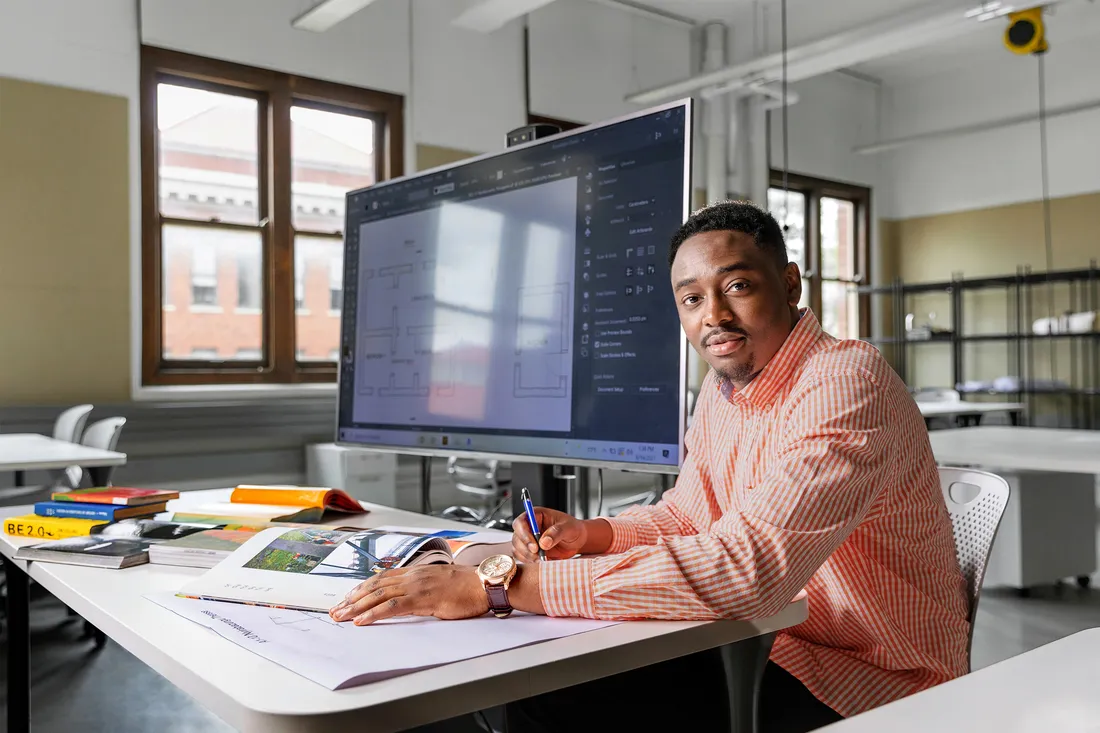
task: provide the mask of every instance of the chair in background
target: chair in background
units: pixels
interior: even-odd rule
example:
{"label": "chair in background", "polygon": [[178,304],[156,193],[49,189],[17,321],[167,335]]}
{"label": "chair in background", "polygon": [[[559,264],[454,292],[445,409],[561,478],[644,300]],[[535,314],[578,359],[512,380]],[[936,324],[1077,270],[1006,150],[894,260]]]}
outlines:
{"label": "chair in background", "polygon": [[914,400],[918,402],[961,402],[961,395],[957,390],[948,388],[923,388],[913,393]]}
{"label": "chair in background", "polygon": [[[119,441],[122,429],[127,421],[125,417],[111,417],[96,422],[89,426],[84,433],[81,444],[88,447],[111,451],[115,450]],[[75,485],[84,487],[103,486],[109,486],[114,467],[95,467],[86,469],[78,468],[79,475]]]}
{"label": "chair in background", "polygon": [[968,669],[970,662],[974,628],[983,580],[999,525],[1010,496],[1009,484],[1003,478],[991,473],[961,468],[939,467],[942,490],[952,523],[957,558],[967,583],[969,607]]}
{"label": "chair in background", "polygon": [[52,437],[57,440],[61,440],[74,443],[78,442],[83,434],[88,417],[94,406],[90,404],[81,404],[67,409],[60,414],[55,422]]}
{"label": "chair in background", "polygon": [[[10,505],[46,499],[55,491],[63,491],[76,488],[80,473],[76,466],[63,469],[48,469],[46,483],[32,486],[6,488],[0,491],[0,505]],[[55,420],[52,435],[53,439],[75,443],[79,441],[90,413],[94,405],[82,404],[64,410]]]}
{"label": "chair in background", "polygon": [[503,461],[453,456],[448,459],[447,470],[456,489],[481,499],[479,508],[462,505],[451,506],[437,514],[438,516],[485,526],[496,526],[500,512],[506,509],[510,515],[511,483],[510,465]]}

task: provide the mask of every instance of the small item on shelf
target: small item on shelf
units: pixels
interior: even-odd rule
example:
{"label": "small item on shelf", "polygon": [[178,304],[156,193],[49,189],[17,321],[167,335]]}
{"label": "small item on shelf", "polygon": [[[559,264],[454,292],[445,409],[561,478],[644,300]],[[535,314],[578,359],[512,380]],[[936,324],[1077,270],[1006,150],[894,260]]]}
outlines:
{"label": "small item on shelf", "polygon": [[1073,313],[1068,312],[1058,317],[1048,317],[1037,319],[1033,324],[1033,334],[1038,335],[1072,334],[1089,333],[1095,330],[1097,322],[1097,313],[1093,311]]}

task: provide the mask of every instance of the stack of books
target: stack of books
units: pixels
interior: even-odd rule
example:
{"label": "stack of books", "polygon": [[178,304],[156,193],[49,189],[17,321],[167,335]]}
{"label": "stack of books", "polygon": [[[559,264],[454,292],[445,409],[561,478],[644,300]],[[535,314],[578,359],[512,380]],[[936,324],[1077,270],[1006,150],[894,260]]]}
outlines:
{"label": "stack of books", "polygon": [[53,493],[50,500],[34,504],[34,514],[5,519],[4,528],[7,534],[50,540],[91,535],[96,527],[124,519],[145,519],[165,511],[168,501],[180,497],[177,491],[116,487],[100,487]]}

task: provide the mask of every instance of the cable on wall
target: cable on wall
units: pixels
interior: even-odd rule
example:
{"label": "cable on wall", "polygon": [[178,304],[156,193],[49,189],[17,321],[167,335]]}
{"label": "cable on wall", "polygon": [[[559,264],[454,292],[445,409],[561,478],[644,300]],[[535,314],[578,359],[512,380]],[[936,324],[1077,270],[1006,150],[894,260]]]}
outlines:
{"label": "cable on wall", "polygon": [[[1038,60],[1038,86],[1040,161],[1044,228],[1044,241],[1047,294],[1047,316],[1053,327],[1054,311],[1054,285],[1050,278],[1053,267],[1052,217],[1049,181],[1049,166],[1047,121],[1045,52],[1040,51],[1035,53]],[[1051,372],[1049,377],[1056,380],[1057,368],[1056,344],[1052,341],[1049,348]]]}

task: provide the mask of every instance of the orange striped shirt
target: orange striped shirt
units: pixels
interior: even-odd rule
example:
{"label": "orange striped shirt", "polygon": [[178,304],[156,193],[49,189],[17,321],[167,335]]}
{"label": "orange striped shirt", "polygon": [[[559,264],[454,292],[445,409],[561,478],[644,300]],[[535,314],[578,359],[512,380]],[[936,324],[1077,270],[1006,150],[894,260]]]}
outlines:
{"label": "orange striped shirt", "polygon": [[675,487],[654,507],[634,507],[610,521],[614,538],[608,554],[540,564],[541,597],[548,615],[616,619],[755,619],[778,613],[803,587],[808,595],[808,621],[779,634],[770,658],[801,681],[819,699],[844,717],[853,715],[967,673],[968,622],[965,582],[957,563],[951,526],[923,419],[902,382],[874,348],[861,341],[840,341],[826,334],[807,309],[780,350],[750,384],[739,391],[710,372],[704,382],[686,443],[688,451]]}

